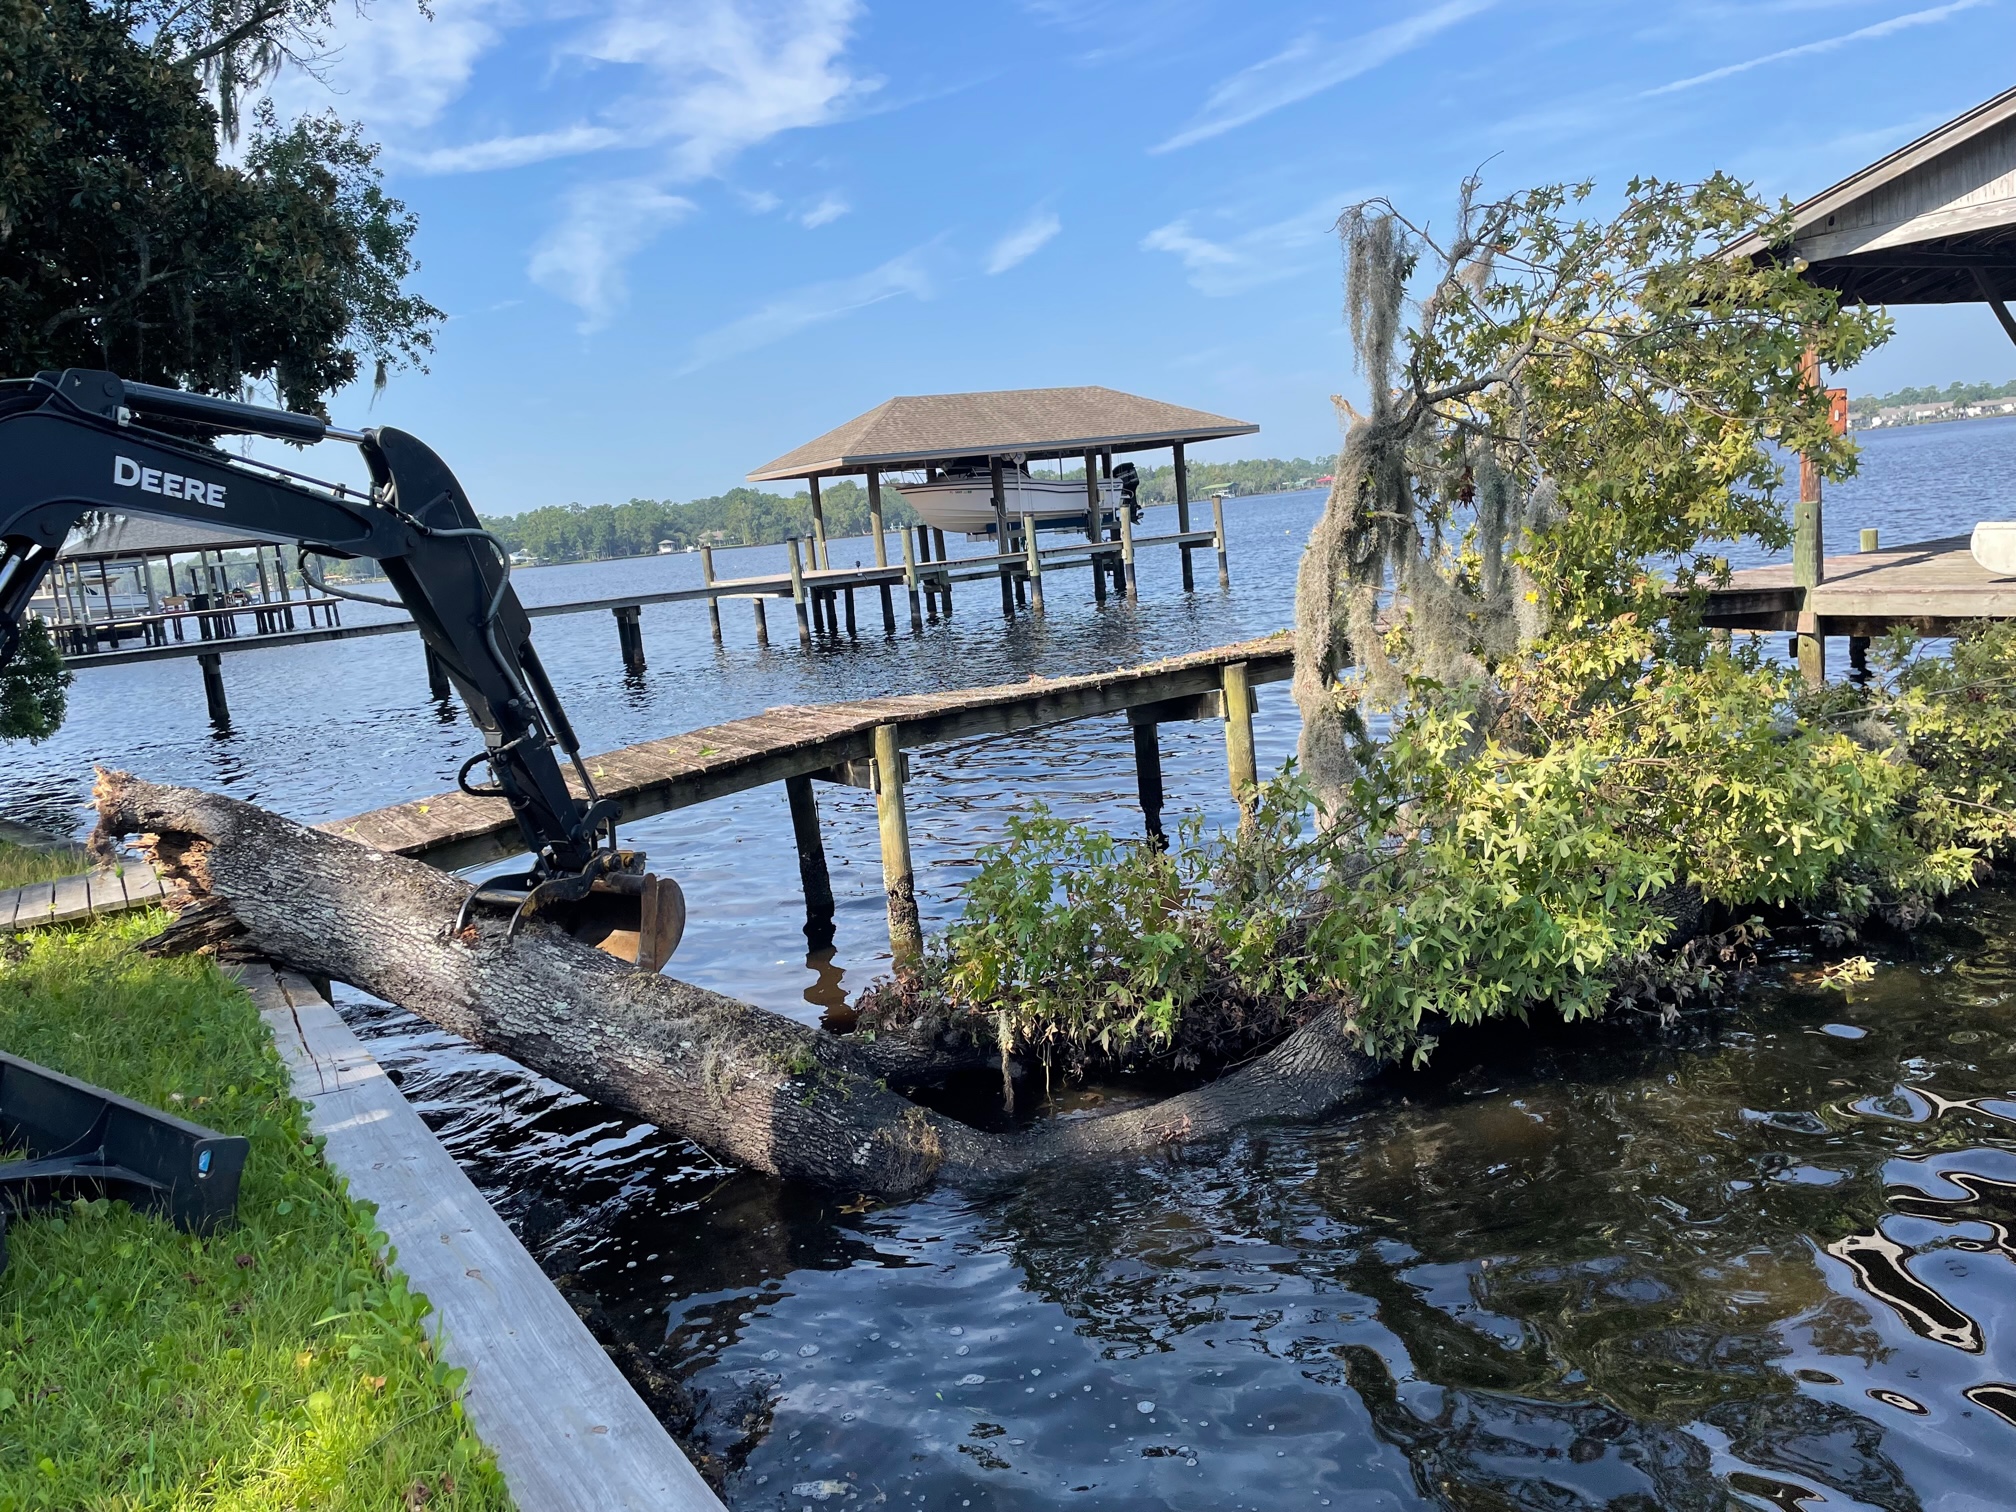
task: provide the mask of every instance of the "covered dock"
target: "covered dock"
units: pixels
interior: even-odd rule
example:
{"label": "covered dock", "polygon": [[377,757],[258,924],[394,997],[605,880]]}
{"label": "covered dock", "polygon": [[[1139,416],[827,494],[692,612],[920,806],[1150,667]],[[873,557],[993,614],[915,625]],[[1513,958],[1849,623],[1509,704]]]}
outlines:
{"label": "covered dock", "polygon": [[[750,482],[804,481],[812,501],[812,570],[830,569],[820,491],[822,480],[859,476],[865,481],[876,567],[889,566],[883,487],[900,489],[907,478],[928,484],[955,467],[985,467],[989,477],[997,570],[1007,613],[1026,595],[1042,608],[1037,531],[1059,527],[1014,509],[1009,474],[1041,461],[1076,462],[1082,469],[1086,509],[1068,525],[1083,532],[1088,545],[1071,554],[1091,566],[1096,597],[1103,601],[1110,586],[1130,598],[1135,595],[1134,548],[1130,511],[1103,504],[1100,483],[1113,475],[1116,457],[1168,448],[1174,465],[1178,531],[1155,544],[1175,544],[1181,553],[1183,590],[1194,591],[1193,550],[1215,542],[1222,558],[1222,532],[1192,531],[1185,449],[1201,442],[1258,433],[1253,423],[1096,386],[896,397],[748,473]],[[943,530],[919,525],[914,536],[918,563],[944,562],[948,557]],[[890,586],[882,586],[885,625],[895,626]]]}
{"label": "covered dock", "polygon": [[[1755,235],[1730,247],[1731,256],[1804,263],[1804,277],[1840,292],[1845,302],[1889,305],[1983,303],[2016,343],[2016,321],[2006,303],[2016,296],[2016,90],[2011,88],[1796,206],[1790,239],[1771,246]],[[1826,637],[1845,634],[1855,657],[1861,640],[1900,624],[1945,634],[1969,620],[2016,618],[2016,578],[1999,578],[1974,561],[1965,536],[1879,549],[1881,522],[1863,532],[1864,555],[1828,558],[1822,554],[1822,486],[1815,470],[1802,462],[1792,561],[1735,573],[1727,586],[1710,592],[1706,623],[1728,628],[1792,630],[1802,671],[1812,681],[1824,678]],[[1844,393],[1836,404],[1837,425],[1846,425]]]}

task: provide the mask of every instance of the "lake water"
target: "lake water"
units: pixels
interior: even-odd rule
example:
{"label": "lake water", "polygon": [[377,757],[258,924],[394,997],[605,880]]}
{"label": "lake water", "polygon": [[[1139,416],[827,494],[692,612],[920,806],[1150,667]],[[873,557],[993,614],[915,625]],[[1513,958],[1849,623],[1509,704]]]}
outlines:
{"label": "lake water", "polygon": [[[1040,1177],[1003,1198],[945,1194],[871,1211],[745,1173],[454,1041],[400,1012],[353,998],[345,1008],[423,1111],[738,1507],[1202,1508],[2008,1508],[2016,1439],[2016,894],[1973,895],[1847,995],[1801,984],[1796,940],[1720,1026],[1656,1044],[1613,1030],[1446,1043],[1431,1076],[1390,1077],[1364,1106],[1319,1128],[1268,1131],[1171,1157]],[[1180,594],[1173,552],[1143,553],[1141,603],[1094,608],[1084,575],[1051,576],[1048,617],[1003,625],[991,585],[966,585],[953,621],[885,640],[866,597],[860,644],[800,652],[787,613],[757,649],[745,605],[725,606],[726,646],[713,645],[699,604],[645,609],[648,673],[625,676],[603,615],[537,621],[539,645],[590,750],[652,738],[785,704],[1087,671],[1220,643],[1287,624],[1296,558],[1322,497],[1305,493],[1229,504],[1233,587]],[[476,741],[458,716],[429,702],[417,641],[396,637],[227,658],[235,730],[209,729],[193,664],[108,669],[79,679],[69,727],[44,747],[8,749],[0,814],[78,828],[92,760],[228,791],[313,821],[444,788]],[[672,968],[681,975],[809,1019],[881,969],[883,910],[871,798],[821,788],[839,915],[834,958],[808,961],[783,794],[756,791],[627,831],[687,887],[694,920]],[[915,753],[911,820],[927,926],[946,923],[974,851],[1030,800],[1135,830],[1130,743],[1118,720]],[[1894,544],[2016,515],[2016,420],[1870,433],[1861,478],[1829,491],[1828,549],[1845,552],[1872,523]],[[521,571],[519,591],[534,604],[696,582],[695,557]],[[1164,727],[1169,810],[1231,818],[1217,727]],[[1284,688],[1268,687],[1256,728],[1265,765],[1292,751],[1295,725]],[[724,575],[777,567],[774,549],[721,554]]]}

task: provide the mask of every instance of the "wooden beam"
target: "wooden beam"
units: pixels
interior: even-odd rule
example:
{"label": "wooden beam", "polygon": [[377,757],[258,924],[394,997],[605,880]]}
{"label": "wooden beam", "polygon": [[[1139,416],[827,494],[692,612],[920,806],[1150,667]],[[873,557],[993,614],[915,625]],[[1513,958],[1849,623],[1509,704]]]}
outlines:
{"label": "wooden beam", "polygon": [[1222,668],[1222,684],[1229,780],[1232,792],[1241,809],[1243,828],[1252,820],[1257,771],[1252,726],[1252,709],[1247,663],[1237,662]]}
{"label": "wooden beam", "polygon": [[915,964],[922,954],[921,924],[916,900],[904,798],[903,767],[898,726],[890,724],[875,728],[873,742],[877,786],[876,801],[892,959],[900,972]]}
{"label": "wooden beam", "polygon": [[799,773],[785,780],[806,910],[805,932],[811,952],[830,948],[834,939],[834,900],[811,776]]}
{"label": "wooden beam", "polygon": [[1137,792],[1148,837],[1157,849],[1167,850],[1167,839],[1162,823],[1164,795],[1157,725],[1149,720],[1133,724],[1132,734],[1137,780]]}

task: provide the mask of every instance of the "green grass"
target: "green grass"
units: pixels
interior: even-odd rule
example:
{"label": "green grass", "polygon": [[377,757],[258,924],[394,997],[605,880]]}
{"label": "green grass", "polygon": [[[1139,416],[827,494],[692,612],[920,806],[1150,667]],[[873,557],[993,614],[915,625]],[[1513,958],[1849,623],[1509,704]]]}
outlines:
{"label": "green grass", "polygon": [[152,912],[0,942],[0,1048],[251,1140],[236,1225],[202,1239],[103,1199],[13,1221],[8,1268],[0,1277],[0,1512],[52,1509],[504,1509],[509,1501],[487,1452],[473,1437],[456,1399],[461,1373],[435,1358],[419,1323],[427,1308],[379,1263],[370,1206],[351,1202],[306,1132],[305,1116],[251,999],[205,959],[149,960],[130,948],[163,922]]}
{"label": "green grass", "polygon": [[82,847],[68,845],[49,848],[30,848],[0,840],[0,890],[23,886],[34,882],[51,881],[89,871],[92,864]]}

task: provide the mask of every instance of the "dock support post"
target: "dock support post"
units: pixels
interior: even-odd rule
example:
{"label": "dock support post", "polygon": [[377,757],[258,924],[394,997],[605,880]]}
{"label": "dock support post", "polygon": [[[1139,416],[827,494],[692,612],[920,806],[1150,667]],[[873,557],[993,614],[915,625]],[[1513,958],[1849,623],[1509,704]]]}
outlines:
{"label": "dock support post", "polygon": [[[1855,673],[1866,677],[1868,672],[1867,655],[1870,640],[1869,636],[1851,636],[1848,643],[1850,666]],[[1864,553],[1872,553],[1880,550],[1880,536],[1878,528],[1865,527],[1859,531],[1859,550]]]}
{"label": "dock support post", "polygon": [[225,687],[221,673],[221,653],[206,652],[197,654],[210,718],[216,726],[228,728],[230,719]]}
{"label": "dock support post", "polygon": [[1252,725],[1251,697],[1247,662],[1237,662],[1224,667],[1221,678],[1229,779],[1232,792],[1240,807],[1242,828],[1251,822],[1257,774]]}
{"label": "dock support post", "polygon": [[[718,643],[723,640],[718,596],[710,594],[707,599],[707,605],[713,639]],[[711,545],[702,543],[700,549],[703,584],[712,587],[714,576]]]}
{"label": "dock support post", "polygon": [[641,631],[641,605],[623,605],[611,610],[618,629],[619,645],[625,671],[629,673],[640,673],[646,670]]}
{"label": "dock support post", "polygon": [[1022,524],[1027,578],[1031,607],[1033,611],[1040,614],[1045,612],[1042,567],[1034,516],[1025,513]]}
{"label": "dock support post", "polygon": [[[1801,591],[1796,640],[1798,666],[1803,680],[1814,686],[1824,682],[1825,662],[1824,641],[1819,632],[1818,615],[1811,607],[1813,591],[1824,577],[1822,492],[1820,474],[1810,458],[1800,455],[1800,490],[1795,512],[1795,536],[1793,552],[1793,583]],[[1807,382],[1817,388],[1821,380],[1817,351],[1809,347],[1804,356],[1801,372]]]}
{"label": "dock support post", "polygon": [[755,630],[758,646],[766,647],[770,644],[767,626],[767,615],[765,602],[761,595],[752,597]]}
{"label": "dock support post", "polygon": [[1137,581],[1131,509],[1123,502],[1120,510],[1121,568],[1125,598],[1130,603],[1138,602]]}
{"label": "dock support post", "polygon": [[796,846],[806,913],[805,931],[809,949],[815,952],[833,945],[835,907],[812,779],[809,775],[797,775],[786,778],[787,795]]}
{"label": "dock support post", "polygon": [[1229,569],[1226,546],[1223,513],[1223,494],[1213,493],[1212,499],[1214,534],[1214,546],[1216,554],[1219,580],[1221,591],[1229,589]]}
{"label": "dock support post", "polygon": [[[949,573],[940,580],[941,613],[950,616],[953,605],[951,579]],[[932,528],[932,538],[936,557],[941,563],[948,560],[947,544],[942,529]]]}
{"label": "dock support post", "polygon": [[877,727],[874,733],[874,762],[878,821],[892,957],[899,970],[913,966],[922,953],[921,922],[916,901],[907,826],[898,726],[892,724]]}
{"label": "dock support post", "polygon": [[[997,557],[1007,556],[1011,548],[1004,488],[1004,471],[1001,456],[989,457],[992,508],[995,524],[994,552]],[[1012,571],[1005,561],[997,566],[1004,616],[1013,619],[1015,606]]]}
{"label": "dock support post", "polygon": [[800,552],[800,539],[794,535],[788,539],[791,586],[795,617],[801,647],[809,647],[812,640],[806,602],[806,594]]}
{"label": "dock support post", "polygon": [[[866,474],[875,565],[879,568],[889,566],[879,469],[868,468]],[[897,632],[891,585],[885,582],[879,585],[885,633],[892,636]]]}
{"label": "dock support post", "polygon": [[813,530],[812,563],[817,568],[823,570],[830,566],[826,532],[819,479],[815,476],[808,479],[809,498]]}
{"label": "dock support post", "polygon": [[[1088,542],[1097,543],[1100,539],[1100,527],[1101,512],[1097,453],[1088,451],[1083,454],[1087,501],[1086,530]],[[1092,574],[1095,603],[1103,605],[1106,599],[1105,564],[1103,556],[1096,551],[1087,555]]]}
{"label": "dock support post", "polygon": [[[1172,445],[1173,475],[1177,512],[1178,533],[1188,533],[1190,529],[1190,505],[1185,442],[1177,441]],[[1194,592],[1194,575],[1190,543],[1180,545],[1181,575],[1183,592]]]}
{"label": "dock support post", "polygon": [[901,530],[898,535],[902,546],[904,578],[911,624],[913,633],[921,633],[923,629],[923,615],[920,600],[919,583],[909,530]]}
{"label": "dock support post", "polygon": [[845,590],[845,616],[846,630],[850,639],[858,639],[855,596],[854,588],[850,585]]}
{"label": "dock support post", "polygon": [[1137,790],[1149,841],[1157,850],[1167,850],[1167,839],[1162,822],[1164,795],[1157,723],[1143,721],[1131,726],[1137,779]]}
{"label": "dock support post", "polygon": [[452,688],[443,665],[431,646],[423,644],[423,648],[430,696],[438,701],[448,700],[452,695]]}
{"label": "dock support post", "polygon": [[[920,564],[928,565],[932,559],[929,527],[920,523],[914,529],[916,544],[916,558]],[[923,578],[924,606],[927,612],[935,616],[939,613],[935,580],[928,575]]]}

